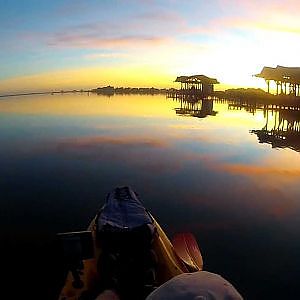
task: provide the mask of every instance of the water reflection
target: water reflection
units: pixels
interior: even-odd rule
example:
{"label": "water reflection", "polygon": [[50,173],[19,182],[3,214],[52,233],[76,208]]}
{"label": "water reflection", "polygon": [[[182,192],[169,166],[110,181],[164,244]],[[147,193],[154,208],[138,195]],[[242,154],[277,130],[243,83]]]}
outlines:
{"label": "water reflection", "polygon": [[[129,184],[139,192],[145,204],[157,217],[161,224],[170,235],[179,231],[192,231],[197,237],[203,253],[205,268],[225,276],[237,286],[246,299],[274,298],[285,295],[285,290],[272,291],[274,286],[288,286],[291,293],[298,288],[297,279],[300,247],[299,238],[300,191],[298,182],[300,166],[297,152],[287,149],[276,151],[267,145],[257,143],[257,137],[248,133],[253,128],[263,128],[269,131],[275,128],[289,132],[293,123],[293,132],[299,129],[298,115],[288,117],[273,110],[264,115],[264,110],[256,108],[254,115],[244,108],[228,109],[228,102],[211,99],[193,102],[166,100],[164,96],[115,96],[108,98],[93,95],[89,96],[75,94],[24,98],[0,102],[0,144],[1,236],[3,243],[20,264],[25,257],[40,262],[48,255],[48,260],[44,265],[31,263],[31,269],[38,269],[36,283],[42,289],[52,291],[56,279],[55,260],[48,248],[44,247],[57,231],[83,230],[104,199],[104,194],[117,184]],[[183,118],[177,111],[186,108],[184,114],[192,117]]]}
{"label": "water reflection", "polygon": [[257,135],[259,143],[266,143],[272,145],[272,148],[288,148],[295,151],[300,152],[300,112],[299,108],[290,106],[284,108],[271,105],[265,105],[250,101],[241,102],[232,100],[228,101],[215,98],[181,97],[172,97],[173,101],[180,103],[180,107],[176,107],[175,111],[177,115],[195,117],[200,118],[204,118],[208,116],[215,116],[218,112],[213,110],[214,103],[224,103],[228,104],[227,109],[230,111],[239,111],[243,110],[255,116],[261,111],[265,121],[265,125],[260,129],[253,129],[249,132]]}
{"label": "water reflection", "polygon": [[271,144],[273,148],[289,148],[295,151],[300,152],[300,110],[295,110],[279,109],[275,110],[267,108],[268,109],[264,109],[264,113],[266,122],[265,126],[259,130],[251,130],[251,132],[257,135],[259,143],[264,143]]}
{"label": "water reflection", "polygon": [[217,112],[213,110],[213,103],[214,103],[212,99],[176,99],[180,104],[180,108],[175,108],[176,114],[184,116],[190,116],[200,118],[204,118],[208,116],[214,116],[218,113]]}

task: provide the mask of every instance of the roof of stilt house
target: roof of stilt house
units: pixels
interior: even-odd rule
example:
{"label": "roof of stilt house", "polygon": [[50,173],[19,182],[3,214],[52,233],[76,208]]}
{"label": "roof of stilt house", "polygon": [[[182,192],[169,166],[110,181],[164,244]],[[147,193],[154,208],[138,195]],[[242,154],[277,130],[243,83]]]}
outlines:
{"label": "roof of stilt house", "polygon": [[194,83],[211,84],[217,84],[219,83],[217,79],[208,77],[204,75],[193,75],[189,76],[178,76],[175,81],[175,82],[186,83]]}
{"label": "roof of stilt house", "polygon": [[292,83],[300,84],[300,67],[289,67],[279,66],[279,64],[276,68],[268,67],[264,67],[260,73],[255,75],[257,77],[263,78],[267,80],[271,80],[287,82]]}

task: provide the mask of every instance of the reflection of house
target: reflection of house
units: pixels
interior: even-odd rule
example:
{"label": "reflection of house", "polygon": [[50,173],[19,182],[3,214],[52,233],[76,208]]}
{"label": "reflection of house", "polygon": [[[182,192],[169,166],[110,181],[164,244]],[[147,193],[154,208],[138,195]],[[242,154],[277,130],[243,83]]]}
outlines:
{"label": "reflection of house", "polygon": [[184,116],[190,116],[194,117],[203,118],[210,115],[214,116],[218,113],[215,111],[213,111],[213,100],[209,99],[205,99],[194,101],[189,101],[180,99],[180,108],[175,108],[176,114]]}
{"label": "reflection of house", "polygon": [[260,143],[266,143],[271,144],[273,148],[289,148],[294,150],[300,153],[300,112],[292,110],[279,110],[275,112],[275,120],[274,124],[270,130],[269,125],[269,118],[268,118],[270,111],[266,111],[266,125],[260,130],[253,130],[250,132],[256,134]]}
{"label": "reflection of house", "polygon": [[296,96],[300,96],[300,67],[289,67],[277,66],[276,68],[268,67],[264,67],[260,73],[255,75],[257,77],[264,78],[267,84],[268,88],[268,93],[270,90],[270,81],[275,81],[277,89],[276,90],[276,94],[288,94]]}
{"label": "reflection of house", "polygon": [[207,97],[213,94],[214,90],[214,84],[220,83],[216,80],[218,79],[208,77],[204,75],[193,75],[189,76],[180,76],[176,78],[175,82],[176,82],[180,83],[180,90],[173,89],[169,91],[168,95],[166,96],[173,98],[196,97]]}

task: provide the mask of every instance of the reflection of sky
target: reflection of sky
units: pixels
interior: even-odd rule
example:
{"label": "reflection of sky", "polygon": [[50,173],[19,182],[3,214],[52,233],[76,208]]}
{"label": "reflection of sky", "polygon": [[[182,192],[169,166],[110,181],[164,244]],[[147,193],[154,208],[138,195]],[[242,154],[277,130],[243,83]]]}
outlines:
{"label": "reflection of sky", "polygon": [[[169,233],[188,230],[195,233],[202,248],[206,268],[223,274],[238,284],[242,292],[253,295],[252,286],[256,282],[258,294],[270,290],[276,279],[270,278],[265,287],[259,285],[261,277],[255,278],[257,265],[265,264],[272,277],[272,265],[278,261],[279,248],[284,261],[289,252],[299,248],[299,243],[295,239],[299,232],[299,193],[298,183],[300,164],[297,159],[299,154],[290,150],[274,150],[268,145],[257,144],[257,138],[249,133],[250,129],[263,127],[265,121],[242,111],[227,111],[227,104],[215,103],[214,108],[219,114],[202,119],[177,116],[174,109],[179,103],[166,99],[162,96],[117,96],[110,98],[80,95],[73,98],[69,96],[56,96],[24,98],[0,102],[0,134],[1,138],[0,161],[0,186],[2,193],[2,208],[1,225],[5,230],[2,235],[7,236],[13,234],[21,240],[26,236],[32,238],[43,233],[52,234],[58,231],[77,230],[84,229],[89,219],[103,201],[103,195],[117,184],[130,184],[137,190],[146,205],[157,217]],[[255,264],[248,263],[244,257],[255,257]],[[296,268],[289,264],[291,275]],[[298,256],[293,260],[299,262]]]}

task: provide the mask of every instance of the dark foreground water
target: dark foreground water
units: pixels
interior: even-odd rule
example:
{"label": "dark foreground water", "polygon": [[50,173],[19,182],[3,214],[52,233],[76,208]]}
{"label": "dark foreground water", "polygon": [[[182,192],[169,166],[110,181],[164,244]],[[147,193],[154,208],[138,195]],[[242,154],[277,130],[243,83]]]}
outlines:
{"label": "dark foreground water", "polygon": [[55,233],[67,231],[84,230],[103,202],[105,194],[118,185],[131,185],[140,195],[145,205],[157,218],[170,237],[176,232],[190,231],[195,234],[203,254],[205,270],[218,273],[232,282],[246,299],[297,299],[300,295],[299,289],[300,259],[300,155],[299,112],[269,112],[231,106],[224,102],[204,103],[195,105],[168,100],[163,96],[117,96],[109,97],[81,94],[1,99],[0,104],[0,185],[1,209],[0,213],[2,270],[4,275],[13,286],[8,285],[12,300],[19,293],[31,298],[46,299],[56,299],[62,278],[61,265],[57,258],[53,244]]}

